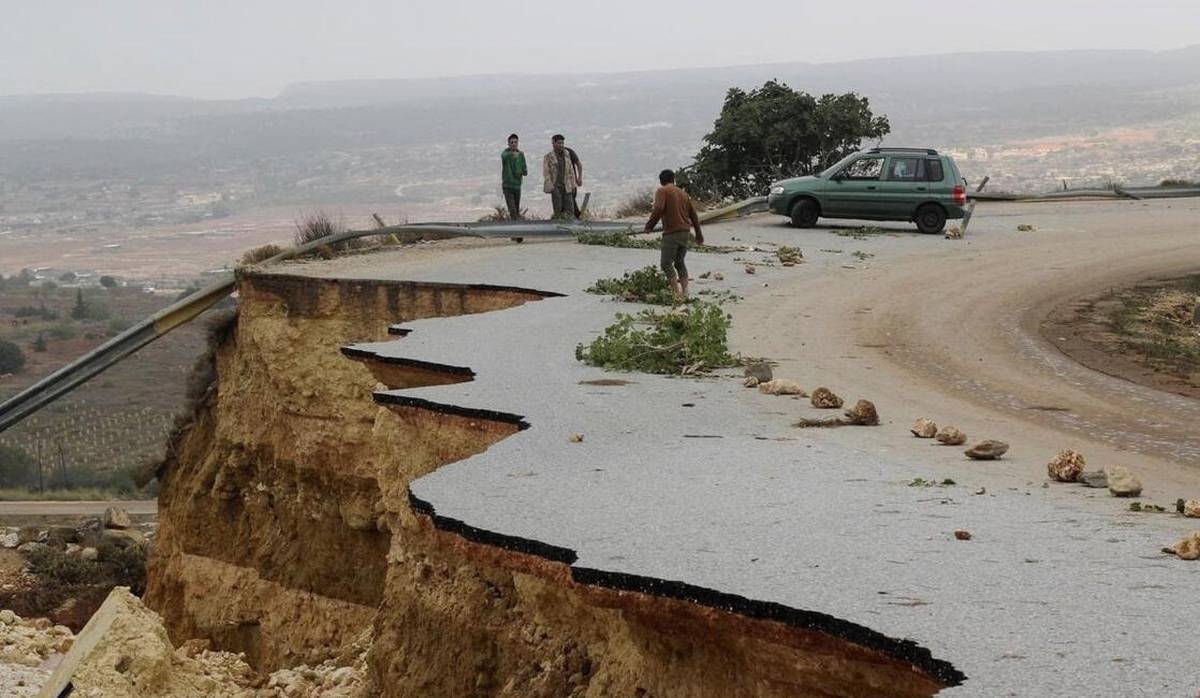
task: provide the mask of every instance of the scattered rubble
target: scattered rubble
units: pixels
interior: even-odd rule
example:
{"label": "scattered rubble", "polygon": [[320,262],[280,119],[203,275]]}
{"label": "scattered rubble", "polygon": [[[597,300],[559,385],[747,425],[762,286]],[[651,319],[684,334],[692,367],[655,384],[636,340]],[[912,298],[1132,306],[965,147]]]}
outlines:
{"label": "scattered rubble", "polygon": [[936,423],[926,418],[922,417],[916,420],[909,429],[914,436],[921,438],[933,438],[939,430]]}
{"label": "scattered rubble", "polygon": [[825,387],[818,387],[813,392],[811,398],[811,403],[813,407],[821,409],[840,409],[843,405],[843,400],[829,389]]}
{"label": "scattered rubble", "polygon": [[744,377],[756,379],[757,383],[765,383],[772,380],[773,376],[773,369],[769,363],[758,361],[747,365],[744,369],[743,373]]}
{"label": "scattered rubble", "polygon": [[795,247],[785,245],[780,247],[775,253],[783,266],[791,266],[805,262],[802,251]]}
{"label": "scattered rubble", "polygon": [[859,400],[853,407],[844,413],[844,417],[817,419],[802,418],[792,425],[798,427],[829,427],[852,426],[873,426],[879,424],[879,416],[873,403],[868,400]]}
{"label": "scattered rubble", "polygon": [[0,695],[24,698],[40,695],[61,696],[69,683],[73,698],[140,698],[151,695],[167,698],[356,698],[372,694],[365,680],[365,643],[361,641],[348,649],[355,653],[339,665],[334,659],[313,667],[305,665],[277,670],[268,676],[256,675],[242,655],[208,650],[208,641],[188,640],[177,649],[172,646],[159,616],[145,607],[127,588],[119,587],[111,592],[103,605],[77,636],[64,626],[52,626],[45,619],[23,620],[10,611],[0,611]]}
{"label": "scattered rubble", "polygon": [[967,457],[976,460],[993,460],[1001,458],[1007,451],[1010,445],[1005,442],[991,439],[987,439],[977,443],[963,452]]}
{"label": "scattered rubble", "polygon": [[855,405],[844,413],[847,420],[853,425],[871,426],[879,424],[879,416],[874,404],[870,400],[860,399],[855,404]]}
{"label": "scattered rubble", "polygon": [[1086,487],[1104,489],[1108,487],[1108,480],[1106,474],[1101,470],[1094,470],[1090,471],[1083,471],[1076,477],[1076,481]]}
{"label": "scattered rubble", "polygon": [[803,389],[794,381],[787,379],[776,378],[759,384],[758,388],[760,392],[775,395],[794,395],[802,397],[806,395]]}
{"label": "scattered rubble", "polygon": [[1200,531],[1191,531],[1181,540],[1171,547],[1163,548],[1163,552],[1177,555],[1180,559],[1189,560],[1193,560],[1200,559]]}
{"label": "scattered rubble", "polygon": [[961,529],[957,529],[954,531],[954,535],[957,540],[971,540],[972,536],[969,530]]}
{"label": "scattered rubble", "polygon": [[935,439],[939,442],[945,445],[961,445],[965,443],[967,439],[967,434],[956,426],[945,426],[939,430],[935,435]]}
{"label": "scattered rubble", "polygon": [[1086,463],[1083,455],[1073,450],[1066,449],[1059,452],[1047,465],[1047,471],[1050,478],[1060,482],[1076,482],[1084,470]]}
{"label": "scattered rubble", "polygon": [[1120,497],[1130,497],[1137,496],[1142,492],[1143,486],[1139,479],[1134,475],[1130,469],[1124,466],[1107,466],[1104,470],[1108,483],[1108,489],[1113,496]]}
{"label": "scattered rubble", "polygon": [[1200,518],[1200,500],[1189,500],[1184,502],[1182,508],[1182,512],[1185,517],[1192,518]]}

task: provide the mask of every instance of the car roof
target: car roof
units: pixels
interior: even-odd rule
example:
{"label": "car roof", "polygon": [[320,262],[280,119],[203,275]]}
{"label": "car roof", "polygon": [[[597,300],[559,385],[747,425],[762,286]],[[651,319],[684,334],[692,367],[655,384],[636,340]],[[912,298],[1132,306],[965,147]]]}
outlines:
{"label": "car roof", "polygon": [[887,147],[875,147],[864,152],[873,153],[902,152],[913,153],[918,153],[932,155],[936,155],[940,154],[934,149],[928,148]]}

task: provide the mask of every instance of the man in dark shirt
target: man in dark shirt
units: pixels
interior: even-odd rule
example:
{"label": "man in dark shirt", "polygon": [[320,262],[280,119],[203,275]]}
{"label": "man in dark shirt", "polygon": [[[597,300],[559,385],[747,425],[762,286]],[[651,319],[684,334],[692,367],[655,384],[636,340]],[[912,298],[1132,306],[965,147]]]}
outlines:
{"label": "man in dark shirt", "polygon": [[675,185],[675,176],[673,170],[665,169],[659,175],[660,187],[656,190],[652,212],[644,227],[644,232],[652,232],[656,224],[661,220],[663,229],[660,265],[669,282],[673,294],[677,300],[686,301],[688,292],[688,273],[685,263],[690,229],[694,228],[697,244],[703,244],[704,240],[700,222],[692,202],[686,192]]}
{"label": "man in dark shirt", "polygon": [[572,205],[574,218],[579,219],[582,213],[578,203],[578,192],[583,180],[583,170],[582,163],[576,152],[572,148],[564,146],[570,159],[575,176],[576,184],[576,188],[572,195]]}
{"label": "man in dark shirt", "polygon": [[576,189],[577,175],[564,144],[564,137],[560,134],[555,134],[552,138],[552,150],[543,157],[543,191],[551,195],[553,218],[574,218],[573,196]]}

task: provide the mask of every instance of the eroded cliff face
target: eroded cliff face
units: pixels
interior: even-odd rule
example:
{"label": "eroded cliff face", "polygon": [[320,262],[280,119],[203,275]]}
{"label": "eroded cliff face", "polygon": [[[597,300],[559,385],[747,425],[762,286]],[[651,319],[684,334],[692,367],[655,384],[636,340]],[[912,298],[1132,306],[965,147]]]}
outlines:
{"label": "eroded cliff face", "polygon": [[409,498],[410,481],[512,436],[525,426],[518,415],[440,409],[417,403],[376,403],[374,390],[470,380],[470,373],[423,365],[388,364],[341,350],[346,344],[386,339],[389,324],[420,318],[497,311],[546,296],[538,291],[475,286],[314,279],[252,274],[240,280],[241,308],[236,328],[215,354],[217,380],[161,471],[160,531],[145,602],[165,618],[173,641],[208,637],[221,649],[243,652],[260,670],[336,657],[366,633],[373,639],[368,656],[374,694],[389,696],[824,696],[930,696],[955,677],[933,664],[821,632],[787,614],[755,615],[579,580],[566,561],[484,542],[441,523]]}

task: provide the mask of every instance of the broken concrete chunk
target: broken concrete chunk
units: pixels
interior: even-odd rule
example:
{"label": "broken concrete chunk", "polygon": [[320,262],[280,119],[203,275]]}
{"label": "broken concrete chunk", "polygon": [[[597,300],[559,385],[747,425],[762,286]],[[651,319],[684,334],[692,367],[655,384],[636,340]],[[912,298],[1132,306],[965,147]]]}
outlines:
{"label": "broken concrete chunk", "polygon": [[1194,518],[1200,518],[1200,500],[1189,500],[1184,503],[1182,512],[1185,517]]}
{"label": "broken concrete chunk", "polygon": [[71,648],[38,695],[56,698],[70,685],[74,695],[100,695],[118,698],[152,695],[180,696],[222,695],[222,685],[197,669],[188,671],[194,661],[176,654],[159,616],[145,607],[126,587],[116,587],[76,637]]}

